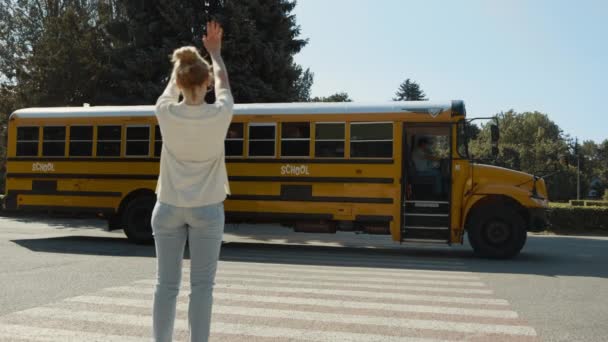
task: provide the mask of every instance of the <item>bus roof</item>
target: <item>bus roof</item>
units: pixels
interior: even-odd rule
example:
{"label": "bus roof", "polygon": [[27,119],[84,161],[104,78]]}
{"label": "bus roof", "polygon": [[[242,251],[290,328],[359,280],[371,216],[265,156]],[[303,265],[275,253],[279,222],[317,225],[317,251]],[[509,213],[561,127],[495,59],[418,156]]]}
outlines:
{"label": "bus roof", "polygon": [[[234,110],[235,115],[292,115],[327,114],[362,114],[385,113],[427,113],[434,116],[451,109],[454,115],[464,114],[464,105],[462,101],[440,102],[418,101],[404,101],[402,102],[368,103],[274,103],[236,104]],[[29,118],[102,117],[147,116],[154,116],[155,106],[102,106],[26,108],[15,111],[10,117]]]}

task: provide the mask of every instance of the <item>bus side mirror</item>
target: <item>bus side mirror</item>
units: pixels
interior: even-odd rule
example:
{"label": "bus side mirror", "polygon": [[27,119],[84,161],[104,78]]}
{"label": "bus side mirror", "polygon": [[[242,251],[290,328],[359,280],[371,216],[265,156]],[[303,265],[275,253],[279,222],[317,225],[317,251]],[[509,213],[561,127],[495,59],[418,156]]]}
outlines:
{"label": "bus side mirror", "polygon": [[496,124],[492,124],[490,127],[491,133],[491,141],[493,146],[497,144],[500,137],[499,129],[497,125]]}
{"label": "bus side mirror", "polygon": [[492,155],[494,158],[498,157],[499,152],[498,143],[500,134],[499,133],[499,129],[497,125],[493,123],[490,127],[491,137],[491,151]]}

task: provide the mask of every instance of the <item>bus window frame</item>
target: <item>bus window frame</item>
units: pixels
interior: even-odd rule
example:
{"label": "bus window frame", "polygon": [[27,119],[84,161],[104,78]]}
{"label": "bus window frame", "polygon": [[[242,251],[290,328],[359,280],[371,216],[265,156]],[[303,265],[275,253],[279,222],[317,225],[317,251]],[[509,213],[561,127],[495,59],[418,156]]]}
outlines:
{"label": "bus window frame", "polygon": [[[394,158],[395,150],[394,144],[395,142],[395,121],[350,121],[349,124],[349,130],[350,134],[349,139],[349,159],[369,159],[388,160]],[[384,140],[377,139],[353,140],[352,135],[352,125],[370,125],[372,124],[391,124],[391,139],[382,139]],[[363,157],[353,156],[353,150],[352,146],[353,142],[356,143],[385,142],[391,142],[391,155],[387,157],[368,157],[370,156]]]}
{"label": "bus window frame", "polygon": [[[243,159],[245,155],[245,134],[249,129],[249,124],[248,126],[246,122],[231,122],[229,128],[230,130],[230,126],[234,124],[241,124],[243,127],[243,133],[242,138],[230,138],[226,137],[224,141],[240,141],[242,144],[242,151],[241,155],[225,155],[225,158],[234,159]],[[275,148],[275,154],[276,152],[276,146]],[[276,133],[275,131],[275,135],[276,137]]]}
{"label": "bus window frame", "polygon": [[[278,127],[277,122],[250,122],[247,126],[247,134],[248,132],[247,141],[247,157],[254,159],[270,159],[277,158],[277,149]],[[251,134],[251,127],[274,127],[274,139],[254,139],[253,142],[262,141],[273,141],[274,145],[273,154],[272,156],[252,156],[250,152],[251,152],[251,141],[252,143]]]}
{"label": "bus window frame", "polygon": [[[118,124],[106,124],[102,125],[96,125],[94,133],[96,138],[95,141],[95,158],[102,158],[106,159],[111,158],[119,158],[123,156],[123,148],[125,148],[123,142],[123,134],[125,134],[124,125]],[[99,140],[99,127],[121,127],[120,138],[117,140]],[[99,143],[101,142],[103,143],[120,142],[119,155],[107,156],[99,156]]]}
{"label": "bus window frame", "polygon": [[[301,159],[311,159],[311,143],[312,139],[311,135],[313,122],[309,121],[287,121],[280,123],[281,127],[281,136],[279,139],[281,149],[279,158],[284,159],[296,158]],[[297,156],[295,155],[288,155],[290,156],[283,155],[283,142],[289,142],[291,141],[308,141],[308,155]],[[308,138],[283,138],[283,124],[308,124]]]}
{"label": "bus window frame", "polygon": [[[152,133],[151,128],[149,124],[135,124],[131,125],[125,125],[124,128],[125,143],[124,146],[124,156],[131,158],[149,158],[151,153],[150,142],[152,137]],[[132,155],[128,154],[128,142],[148,142],[148,151],[146,155]],[[129,128],[148,128],[148,140],[128,140],[128,132]]]}
{"label": "bus window frame", "polygon": [[[41,136],[42,126],[38,125],[24,125],[22,126],[16,126],[15,149],[15,156],[18,158],[35,158],[33,157],[39,158],[42,152],[42,145]],[[38,140],[25,140],[19,141],[18,136],[18,132],[19,128],[34,128],[38,129]],[[21,143],[36,143],[36,155],[18,155],[18,144]]]}
{"label": "bus window frame", "polygon": [[[74,125],[68,125],[69,131],[69,145],[67,146],[68,150],[68,154],[67,154],[69,158],[93,158],[94,154],[95,146],[95,125],[83,125],[78,124]],[[81,143],[85,143],[90,142],[91,144],[91,148],[90,155],[84,156],[72,156],[71,152],[72,142]],[[72,128],[74,127],[91,127],[91,140],[73,140],[72,137]]]}
{"label": "bus window frame", "polygon": [[[348,124],[345,120],[340,122],[314,122],[315,130],[314,145],[315,151],[314,158],[323,160],[324,159],[346,159],[347,157],[346,153],[347,137],[347,130]],[[317,139],[316,135],[317,129],[317,125],[322,124],[339,124],[343,125],[343,133],[344,139]],[[340,142],[344,143],[342,156],[337,156],[327,157],[317,156],[317,142]]]}
{"label": "bus window frame", "polygon": [[[68,125],[44,125],[40,126],[42,133],[39,137],[40,142],[41,140],[42,150],[38,154],[43,158],[48,158],[52,159],[57,158],[66,158],[66,148],[68,140]],[[63,142],[63,154],[61,155],[53,156],[49,155],[45,155],[44,150],[44,146],[46,142],[52,143],[56,143]],[[44,136],[44,132],[45,128],[64,128],[64,140],[46,140]]]}
{"label": "bus window frame", "polygon": [[[154,131],[153,148],[153,152],[150,154],[155,158],[160,158],[162,152],[163,144],[163,140],[162,133],[160,127],[161,126],[158,123],[154,124]],[[159,143],[160,141],[160,147],[158,150],[158,155],[156,154],[157,152],[157,143]],[[158,127],[158,131],[160,134],[156,135],[157,129]]]}

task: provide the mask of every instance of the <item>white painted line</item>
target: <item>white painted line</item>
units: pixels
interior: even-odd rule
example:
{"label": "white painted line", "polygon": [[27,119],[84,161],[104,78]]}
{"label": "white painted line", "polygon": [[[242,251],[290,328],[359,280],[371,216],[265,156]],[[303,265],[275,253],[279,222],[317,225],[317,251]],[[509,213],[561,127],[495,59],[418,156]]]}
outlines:
{"label": "white painted line", "polygon": [[[485,298],[444,296],[436,295],[404,294],[384,293],[376,291],[336,290],[338,289],[316,289],[280,287],[257,286],[238,284],[216,284],[215,289],[232,290],[242,290],[258,292],[266,292],[271,291],[294,294],[307,294],[318,295],[341,296],[349,296],[365,298],[377,298],[398,300],[419,301],[485,305],[509,305],[508,301],[501,299]],[[145,287],[147,288],[125,286],[113,287],[104,289],[101,291],[128,293],[134,293],[151,295],[155,292],[153,287]]]}
{"label": "white painted line", "polygon": [[[518,314],[510,310],[480,309],[476,309],[453,307],[445,307],[433,305],[417,305],[348,301],[295,297],[270,296],[250,295],[219,293],[215,292],[214,298],[223,300],[240,301],[255,303],[280,304],[305,305],[338,308],[383,310],[414,313],[423,313],[462,316],[499,318],[506,319],[513,319],[518,318]],[[69,299],[67,301],[106,305],[118,305],[144,307],[151,307],[151,300],[134,300],[123,298],[96,296],[81,296]],[[180,309],[187,310],[187,304],[179,303]],[[183,298],[187,294],[182,294]]]}
{"label": "white painted line", "polygon": [[237,307],[217,305],[213,307],[214,312],[223,314],[240,315],[255,317],[280,318],[290,317],[294,319],[310,321],[319,321],[331,323],[356,324],[366,324],[399,328],[438,330],[468,333],[487,333],[517,335],[535,336],[536,332],[533,328],[525,326],[494,324],[487,324],[463,322],[455,322],[436,320],[428,320],[389,318],[387,317],[324,313],[260,308]]}
{"label": "white painted line", "polygon": [[[331,263],[331,265],[356,266],[362,266],[385,269],[394,267],[407,268],[424,268],[440,270],[462,270],[466,268],[466,265],[442,263],[415,262],[406,260],[393,262],[373,261],[365,259],[351,259],[337,260],[330,256],[323,259],[316,259],[307,256],[302,258],[291,258],[280,256],[273,257],[259,256],[253,256],[249,257],[243,256],[222,256],[222,260],[242,263],[268,261],[278,263],[290,263],[311,266],[324,266],[325,263]],[[320,264],[313,264],[316,262]]]}
{"label": "white painted line", "polygon": [[[372,334],[366,334],[332,331],[309,330],[255,325],[237,324],[218,322],[212,322],[211,333],[215,333],[261,337],[272,337],[282,339],[299,339],[317,341],[346,341],[361,342],[374,341],[381,342],[388,341],[435,342],[441,340],[412,337],[400,337]],[[57,319],[92,322],[104,324],[119,324],[143,327],[152,327],[152,317],[148,315],[136,315],[92,312],[88,311],[76,311],[48,308],[35,308],[19,312],[24,315],[43,318],[50,317]],[[106,339],[104,335],[99,335],[100,338],[88,339],[87,333],[81,333],[73,330],[72,335],[75,339],[62,339],[61,337],[50,340],[41,340],[46,341],[119,341],[131,342],[131,340],[118,336],[119,339]],[[188,330],[188,322],[182,319],[175,319],[175,330]],[[28,327],[32,335],[36,334],[36,328]],[[138,339],[137,342],[145,340]],[[275,317],[271,315],[267,317]]]}
{"label": "white painted line", "polygon": [[[382,316],[360,315],[327,313],[306,311],[286,310],[215,304],[212,311],[216,314],[224,314],[263,318],[292,318],[297,320],[316,321],[331,323],[356,324],[368,324],[387,327],[459,332],[466,333],[482,333],[536,336],[534,328],[519,325],[491,324],[468,322],[454,322],[441,320],[409,319]],[[139,300],[83,296],[70,299],[70,301],[97,304],[126,305],[147,308],[153,303],[149,300]],[[72,315],[74,320],[80,317],[87,319],[87,315],[77,315],[68,310],[57,309],[65,313],[60,313],[59,317],[65,314]],[[187,304],[179,303],[178,310],[187,311]],[[125,320],[121,322],[138,324],[136,319]],[[49,316],[51,316],[51,312],[46,312]],[[497,317],[487,315],[483,317]],[[451,308],[458,311],[458,308]],[[36,312],[35,314],[43,314]]]}
{"label": "white painted line", "polygon": [[[471,272],[461,271],[409,269],[382,269],[370,267],[353,267],[313,266],[292,265],[278,264],[252,263],[230,263],[222,260],[218,268],[218,272],[225,270],[237,270],[260,271],[265,273],[271,271],[278,271],[286,273],[329,273],[333,275],[358,275],[370,277],[371,276],[383,276],[391,278],[421,278],[471,280],[479,280],[478,276]],[[184,267],[183,271],[189,271],[189,267]]]}
{"label": "white painted line", "polygon": [[[369,298],[392,299],[429,302],[488,305],[509,305],[509,302],[503,299],[485,298],[457,297],[433,295],[411,294],[402,294],[386,293],[375,291],[365,291],[305,288],[279,287],[270,288],[266,286],[259,286],[244,284],[216,284],[215,289],[232,290],[240,290],[260,292],[277,291],[275,292],[302,294],[337,296],[344,296],[360,298]],[[119,286],[117,287],[110,287],[102,290],[104,291],[129,293],[150,294],[154,294],[154,288],[149,287]]]}
{"label": "white painted line", "polygon": [[75,331],[60,329],[54,329],[31,326],[8,324],[0,324],[0,340],[9,341],[18,339],[31,341],[58,342],[74,341],[101,342],[149,342],[150,338],[113,335],[79,331]]}
{"label": "white painted line", "polygon": [[[409,257],[396,255],[376,256],[365,257],[360,255],[346,255],[330,253],[304,253],[305,258],[299,258],[285,253],[275,252],[267,252],[263,254],[244,253],[241,252],[227,255],[226,257],[238,259],[246,259],[269,258],[283,262],[283,260],[312,261],[319,261],[323,262],[332,261],[345,261],[361,263],[396,264],[401,265],[405,264],[420,265],[458,266],[465,266],[465,262],[461,261],[453,260],[424,259],[416,257]],[[246,262],[248,260],[242,260]]]}
{"label": "white painted line", "polygon": [[[397,285],[407,284],[426,285],[432,285],[436,286],[441,285],[445,286],[472,287],[485,287],[486,285],[482,282],[456,281],[432,279],[402,279],[396,280],[391,277],[382,278],[376,277],[372,277],[343,278],[332,276],[328,277],[320,276],[303,276],[295,272],[286,274],[284,273],[268,271],[263,273],[257,272],[254,273],[245,271],[235,271],[221,270],[218,274],[218,276],[244,276],[242,277],[256,276],[260,278],[278,278],[301,279],[302,281],[321,280],[332,280],[350,283],[358,281],[366,281],[370,279],[374,279],[383,284],[390,283]],[[267,279],[270,281],[275,281],[275,279]]]}
{"label": "white painted line", "polygon": [[[260,284],[269,284],[297,285],[306,286],[344,288],[362,288],[384,290],[421,291],[443,293],[471,294],[490,295],[494,292],[489,289],[467,288],[434,287],[430,286],[416,286],[396,284],[388,285],[393,282],[385,282],[389,284],[367,284],[354,281],[350,282],[344,279],[339,279],[342,281],[321,281],[317,278],[304,279],[300,278],[288,280],[278,279],[265,279],[261,277],[234,277],[216,276],[216,283],[229,284],[239,283]],[[137,284],[156,285],[156,280],[143,280],[134,282]],[[182,281],[182,290],[189,290],[189,285],[187,279]]]}

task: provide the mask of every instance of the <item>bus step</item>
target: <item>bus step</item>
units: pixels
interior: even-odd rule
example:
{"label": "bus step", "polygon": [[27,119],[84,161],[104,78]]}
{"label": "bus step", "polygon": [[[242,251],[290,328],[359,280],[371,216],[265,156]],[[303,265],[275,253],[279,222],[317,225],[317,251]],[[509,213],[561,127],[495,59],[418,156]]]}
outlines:
{"label": "bus step", "polygon": [[405,201],[404,204],[405,212],[409,213],[426,214],[445,214],[449,212],[449,202],[439,201]]}
{"label": "bus step", "polygon": [[407,240],[413,239],[432,240],[447,242],[450,236],[450,232],[449,228],[445,227],[427,226],[405,226],[402,232],[403,238]]}
{"label": "bus step", "polygon": [[404,223],[409,226],[436,227],[445,227],[449,225],[449,214],[433,214],[411,213],[405,213],[403,220]]}
{"label": "bus step", "polygon": [[447,241],[443,239],[439,240],[429,239],[415,239],[411,238],[413,239],[404,239],[400,242],[405,243],[420,243],[435,244],[439,244],[444,245],[448,242]]}

